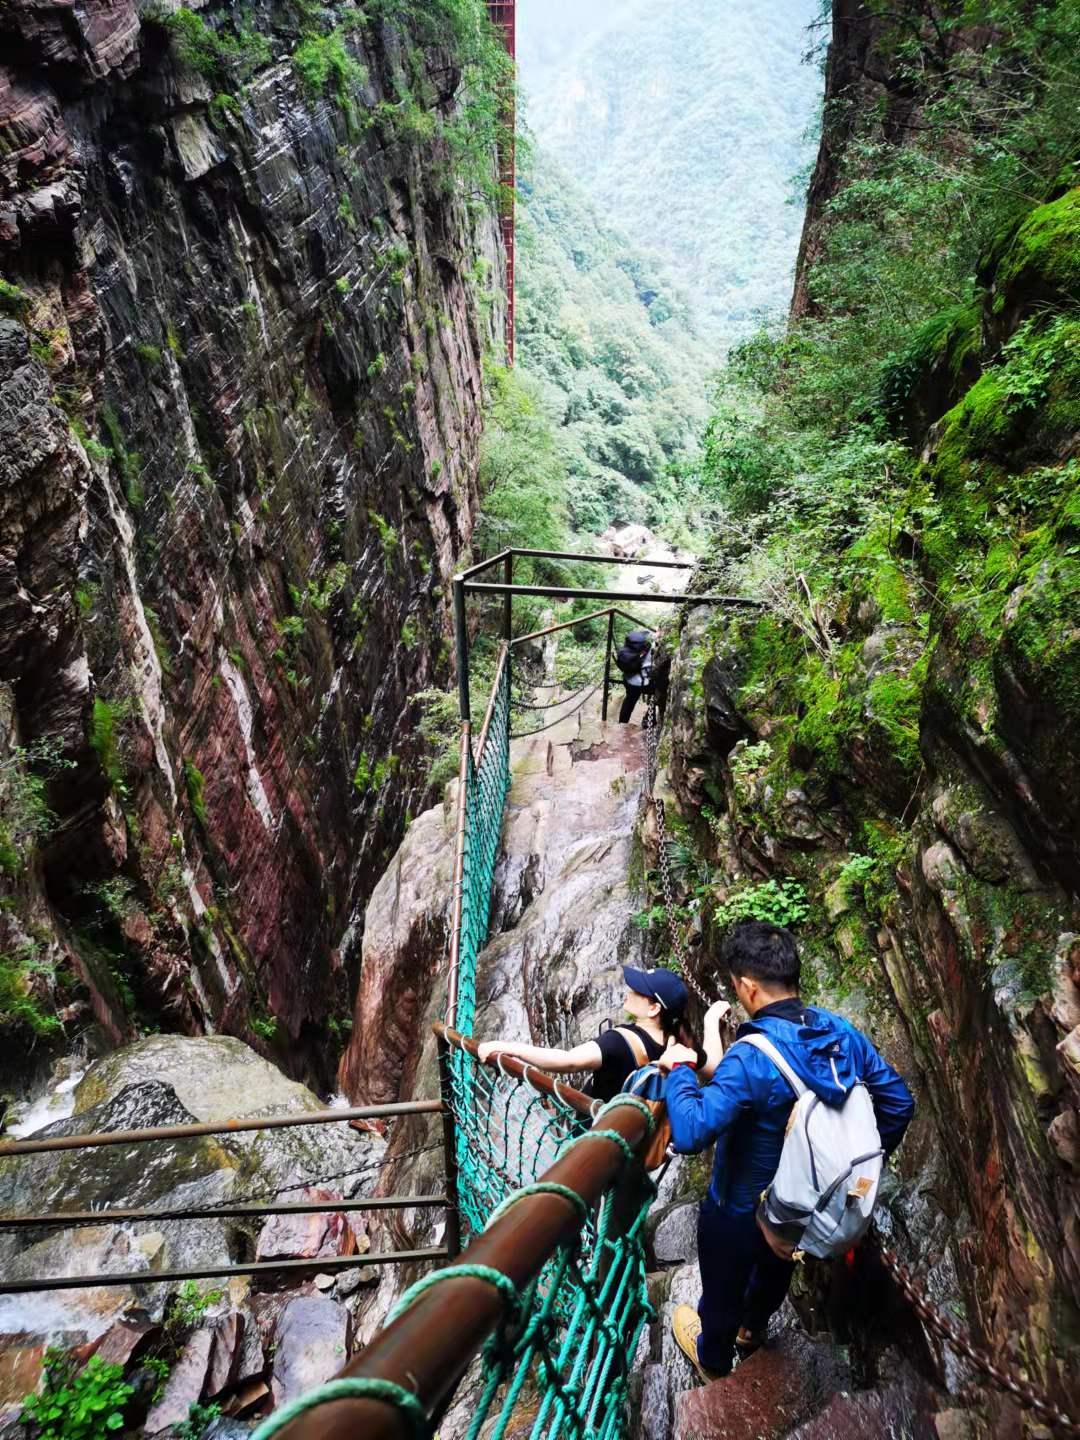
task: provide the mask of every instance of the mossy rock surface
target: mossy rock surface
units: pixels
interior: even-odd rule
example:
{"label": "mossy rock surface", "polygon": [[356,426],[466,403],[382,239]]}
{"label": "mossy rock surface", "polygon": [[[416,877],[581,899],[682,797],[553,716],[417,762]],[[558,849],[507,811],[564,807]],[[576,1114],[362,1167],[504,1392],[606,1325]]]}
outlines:
{"label": "mossy rock surface", "polygon": [[1006,248],[997,266],[994,286],[998,292],[1021,289],[1042,292],[1050,291],[1080,304],[1080,187],[1075,187],[1057,199],[1035,209],[1023,222]]}

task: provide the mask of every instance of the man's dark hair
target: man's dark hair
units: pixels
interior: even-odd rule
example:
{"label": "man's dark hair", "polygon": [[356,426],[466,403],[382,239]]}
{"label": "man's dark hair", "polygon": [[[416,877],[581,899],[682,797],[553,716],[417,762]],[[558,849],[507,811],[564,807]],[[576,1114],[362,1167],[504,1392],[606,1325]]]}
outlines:
{"label": "man's dark hair", "polygon": [[731,974],[754,979],[771,987],[798,990],[801,966],[795,941],[786,929],[764,922],[748,920],[739,923],[725,936],[720,949],[720,961]]}

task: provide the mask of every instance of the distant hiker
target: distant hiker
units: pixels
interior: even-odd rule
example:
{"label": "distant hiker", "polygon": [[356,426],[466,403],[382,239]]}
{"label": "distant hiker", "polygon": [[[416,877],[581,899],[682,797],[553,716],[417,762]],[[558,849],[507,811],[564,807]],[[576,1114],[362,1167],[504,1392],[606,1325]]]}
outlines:
{"label": "distant hiker", "polygon": [[667,679],[671,661],[656,663],[649,634],[646,630],[633,630],[627,636],[625,642],[616,655],[616,664],[622,673],[626,694],[619,713],[619,723],[628,723],[639,700],[644,695],[658,695],[662,709],[666,699]]}
{"label": "distant hiker", "polygon": [[[658,1061],[661,1069],[671,1071],[664,1094],[676,1152],[701,1152],[717,1141],[712,1180],[698,1216],[698,1245],[702,1292],[697,1312],[687,1305],[677,1306],[672,1321],[676,1341],[704,1380],[729,1374],[737,1354],[742,1359],[765,1342],[769,1319],[785,1299],[794,1266],[781,1255],[784,1225],[771,1229],[763,1221],[776,1219],[774,1209],[763,1215],[765,1193],[776,1175],[796,1094],[776,1063],[745,1036],[765,1036],[800,1083],[831,1108],[843,1106],[859,1082],[868,1090],[879,1139],[873,1154],[887,1156],[898,1146],[913,1115],[914,1101],[905,1083],[861,1032],[838,1016],[799,999],[800,963],[795,941],[785,929],[752,920],[735,927],[722,944],[720,959],[750,1020],[741,1027],[708,1084],[701,1085],[693,1072],[695,1053],[676,1044],[667,1048]],[[856,1203],[865,1190],[844,1185],[840,1204]]]}
{"label": "distant hiker", "polygon": [[513,1056],[546,1071],[559,1073],[595,1071],[584,1090],[593,1097],[607,1101],[619,1093],[627,1077],[637,1068],[657,1061],[667,1045],[677,1043],[696,1059],[698,1054],[684,1020],[688,998],[686,987],[678,976],[666,969],[643,970],[628,966],[622,968],[626,989],[624,1008],[631,1023],[602,1028],[597,1037],[569,1049],[541,1047],[518,1042],[495,1040],[480,1043],[479,1050],[481,1061],[497,1054]]}

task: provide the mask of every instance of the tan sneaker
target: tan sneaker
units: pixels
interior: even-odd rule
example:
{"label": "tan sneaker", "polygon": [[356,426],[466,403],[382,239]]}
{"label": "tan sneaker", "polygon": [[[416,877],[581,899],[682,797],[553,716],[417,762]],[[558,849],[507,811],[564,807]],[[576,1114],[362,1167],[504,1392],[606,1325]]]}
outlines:
{"label": "tan sneaker", "polygon": [[672,1315],[672,1328],[675,1341],[704,1384],[723,1378],[719,1373],[710,1371],[703,1366],[698,1358],[697,1341],[702,1328],[699,1315],[693,1307],[684,1304],[676,1307]]}

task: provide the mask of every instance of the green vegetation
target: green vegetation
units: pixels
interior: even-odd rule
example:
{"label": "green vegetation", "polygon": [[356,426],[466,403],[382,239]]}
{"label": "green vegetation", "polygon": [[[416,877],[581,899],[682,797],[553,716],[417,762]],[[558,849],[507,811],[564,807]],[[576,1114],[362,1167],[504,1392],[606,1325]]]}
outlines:
{"label": "green vegetation", "polygon": [[182,1284],[173,1299],[165,1320],[166,1329],[172,1337],[181,1337],[201,1322],[207,1311],[223,1299],[225,1292],[219,1288],[201,1289],[199,1283],[190,1279]]}
{"label": "green vegetation", "polygon": [[24,319],[30,309],[30,297],[18,286],[0,277],[0,313],[9,315],[17,319]]}
{"label": "green vegetation", "polygon": [[108,700],[98,695],[93,702],[88,739],[91,748],[97,756],[100,767],[110,786],[122,795],[127,794],[117,726],[128,716],[129,707],[126,702]]}
{"label": "green vegetation", "polygon": [[355,100],[358,93],[367,83],[367,75],[363,66],[347,51],[344,32],[337,28],[326,35],[307,35],[293,53],[292,62],[295,70],[309,96],[320,97],[329,89],[351,122],[355,123]]}
{"label": "green vegetation", "polygon": [[395,560],[399,547],[399,537],[397,531],[380,515],[376,511],[368,510],[368,518],[371,524],[376,531],[386,560],[391,563]]}
{"label": "green vegetation", "polygon": [[46,796],[49,779],[62,770],[74,768],[75,761],[63,757],[60,742],[54,738],[45,738],[25,747],[13,747],[0,762],[0,871],[14,876],[26,866],[35,844],[48,834],[55,823],[55,817],[48,805]]}
{"label": "green vegetation", "polygon": [[76,1361],[60,1350],[48,1349],[44,1363],[44,1383],[41,1393],[26,1397],[20,1419],[28,1427],[33,1440],[99,1440],[103,1434],[121,1431],[124,1426],[124,1411],[135,1389],[123,1380],[123,1368],[119,1365],[106,1363],[94,1355],[80,1371]]}
{"label": "green vegetation", "polygon": [[205,801],[205,782],[203,774],[192,760],[186,758],[183,764],[184,777],[192,813],[203,830],[207,830],[209,825],[207,808]]}
{"label": "green vegetation", "polygon": [[160,347],[149,343],[138,343],[135,347],[135,352],[141,361],[150,368],[155,368],[161,363],[162,351]]}
{"label": "green vegetation", "polygon": [[275,1017],[267,1016],[256,1016],[251,1019],[250,1023],[252,1031],[262,1039],[268,1042],[272,1042],[277,1038],[279,1030],[279,1023]]}
{"label": "green vegetation", "polygon": [[686,301],[656,261],[634,252],[582,195],[571,178],[537,155],[522,171],[517,245],[519,254],[517,324],[519,368],[528,383],[535,410],[550,429],[549,448],[566,474],[567,522],[583,535],[603,531],[615,518],[666,529],[684,544],[689,537],[687,491],[682,478],[698,448],[698,438],[707,413],[704,381],[716,357],[693,333]]}
{"label": "green vegetation", "polygon": [[379,792],[398,769],[400,762],[399,757],[392,754],[375,761],[367,752],[361,752],[353,777],[353,785],[360,796]]}
{"label": "green vegetation", "polygon": [[[646,258],[650,272],[664,264],[694,301],[695,318],[713,342],[712,367],[722,347],[754,330],[763,313],[778,316],[788,309],[802,206],[786,203],[795,176],[806,172],[814,157],[807,131],[819,102],[820,80],[815,67],[799,63],[808,45],[807,27],[825,13],[815,0],[747,0],[741,5],[659,5],[652,0],[543,0],[543,21],[521,22],[519,39],[524,81],[530,93],[529,119],[540,144],[576,179],[613,226]],[[827,33],[827,19],[811,36]]]}
{"label": "green vegetation", "polygon": [[215,16],[213,25],[201,15],[183,6],[164,19],[164,24],[172,35],[176,51],[181,60],[205,78],[216,91],[228,91],[244,83],[273,57],[267,36],[243,24],[231,29],[231,19]]}
{"label": "green vegetation", "polygon": [[735,889],[725,900],[717,904],[712,912],[717,929],[724,930],[743,920],[752,919],[786,927],[795,926],[809,917],[810,909],[805,888],[800,882],[790,878],[772,880]]}
{"label": "green vegetation", "polygon": [[109,439],[112,458],[117,462],[128,503],[135,510],[141,509],[145,501],[145,493],[142,480],[142,458],[140,452],[128,451],[118,416],[110,406],[102,406],[101,420]]}
{"label": "green vegetation", "polygon": [[52,970],[41,959],[37,944],[31,940],[9,952],[0,953],[0,1035],[7,1031],[39,1038],[47,1037],[60,1029],[60,1022],[56,1015],[44,1008],[35,991],[35,981],[51,979]]}

